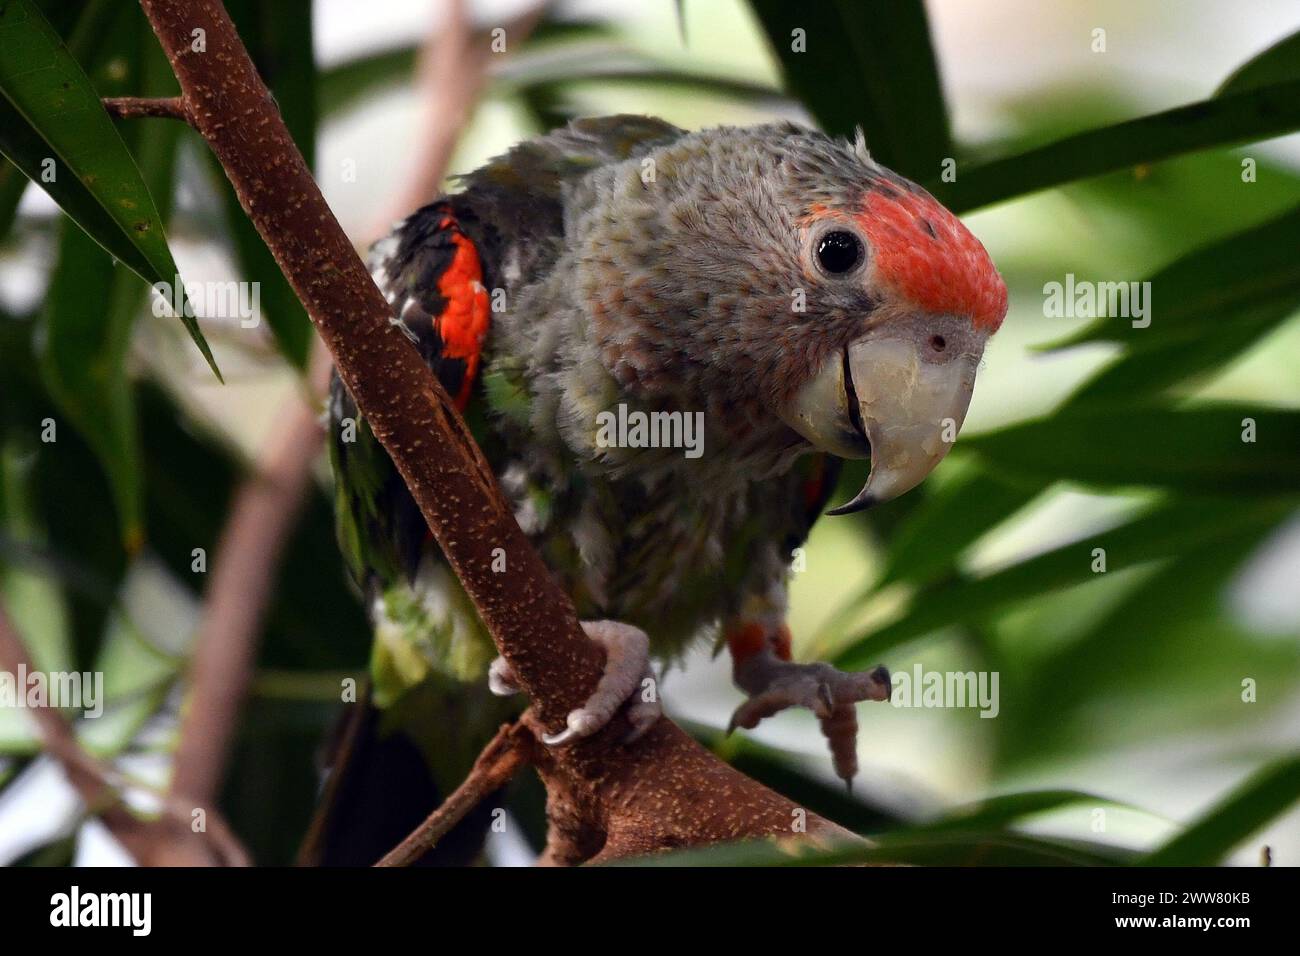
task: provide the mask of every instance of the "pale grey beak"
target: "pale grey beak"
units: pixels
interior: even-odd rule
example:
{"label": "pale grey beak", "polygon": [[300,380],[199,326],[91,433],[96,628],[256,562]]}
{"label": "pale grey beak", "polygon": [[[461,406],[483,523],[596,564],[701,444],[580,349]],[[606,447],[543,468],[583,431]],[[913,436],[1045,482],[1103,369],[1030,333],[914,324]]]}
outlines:
{"label": "pale grey beak", "polygon": [[873,332],[830,360],[800,392],[781,418],[817,448],[844,458],[872,458],[868,481],[855,498],[827,513],[834,515],[855,512],[899,496],[919,484],[948,453],[965,419],[982,350],[953,347],[947,354],[923,353],[928,346],[925,336],[885,335]]}

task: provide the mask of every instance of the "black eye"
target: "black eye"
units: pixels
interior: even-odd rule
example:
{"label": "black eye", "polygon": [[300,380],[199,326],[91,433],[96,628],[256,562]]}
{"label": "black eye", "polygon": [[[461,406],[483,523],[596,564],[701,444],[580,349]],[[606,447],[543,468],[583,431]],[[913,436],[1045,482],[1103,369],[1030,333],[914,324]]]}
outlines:
{"label": "black eye", "polygon": [[857,236],[847,231],[837,230],[828,232],[820,239],[816,251],[818,263],[829,274],[842,274],[854,268],[863,258],[863,246]]}

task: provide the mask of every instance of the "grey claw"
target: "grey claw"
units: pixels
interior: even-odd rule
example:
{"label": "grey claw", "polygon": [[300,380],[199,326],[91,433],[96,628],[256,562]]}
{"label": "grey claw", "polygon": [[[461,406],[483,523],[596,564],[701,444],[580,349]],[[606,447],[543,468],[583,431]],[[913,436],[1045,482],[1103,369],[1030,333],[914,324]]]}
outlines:
{"label": "grey claw", "polygon": [[490,692],[497,696],[511,696],[519,693],[519,688],[513,671],[504,657],[499,656],[491,662],[488,672],[488,682]]}
{"label": "grey claw", "polygon": [[552,734],[542,734],[542,741],[549,746],[561,746],[583,737],[589,736],[606,723],[599,716],[584,709],[577,709],[570,712],[566,720],[566,729]]}
{"label": "grey claw", "polygon": [[823,682],[818,685],[817,692],[818,698],[824,709],[820,710],[814,707],[814,711],[818,717],[824,717],[830,714],[836,706],[831,688],[828,683]]}
{"label": "grey claw", "polygon": [[[634,695],[626,708],[626,715],[630,728],[620,742],[625,745],[633,743],[649,731],[663,715],[662,707],[658,700],[657,690],[650,700],[639,699]],[[653,680],[653,674],[648,668],[643,679]]]}
{"label": "grey claw", "polygon": [[578,738],[579,735],[570,728],[564,730],[553,734],[543,734],[541,738],[544,744],[554,747],[566,744]]}

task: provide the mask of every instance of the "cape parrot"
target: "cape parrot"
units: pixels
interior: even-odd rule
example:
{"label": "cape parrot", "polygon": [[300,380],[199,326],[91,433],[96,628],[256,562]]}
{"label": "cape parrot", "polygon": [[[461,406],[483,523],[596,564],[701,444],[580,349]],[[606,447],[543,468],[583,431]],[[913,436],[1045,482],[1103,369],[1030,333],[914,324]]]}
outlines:
{"label": "cape parrot", "polygon": [[[925,190],[874,162],[861,139],[842,141],[787,123],[686,132],[658,119],[628,115],[580,120],[510,150],[460,180],[461,190],[413,213],[374,247],[370,269],[400,325],[461,408],[527,534],[576,605],[587,633],[607,648],[606,674],[594,696],[549,743],[557,747],[600,728],[627,699],[634,736],[659,718],[647,657],[669,662],[699,636],[712,634],[730,649],[735,683],[746,695],[731,724],[748,728],[787,706],[808,706],[819,716],[841,778],[855,776],[856,701],[888,699],[891,681],[885,668],[849,675],[823,663],[794,663],[785,619],[788,566],[835,487],[840,458],[871,458],[870,478],[857,496],[829,513],[853,512],[902,494],[922,481],[947,452],[964,419],[984,347],[1007,312],[1007,289],[981,243]],[[486,691],[512,692],[511,677],[393,467],[336,377],[330,403],[340,540],[350,568],[368,598],[374,623],[373,700],[398,711],[424,687],[437,686],[424,717],[437,722],[424,746],[431,762],[451,762],[444,787],[456,784],[484,739],[461,751],[460,741],[494,729],[503,716]]]}

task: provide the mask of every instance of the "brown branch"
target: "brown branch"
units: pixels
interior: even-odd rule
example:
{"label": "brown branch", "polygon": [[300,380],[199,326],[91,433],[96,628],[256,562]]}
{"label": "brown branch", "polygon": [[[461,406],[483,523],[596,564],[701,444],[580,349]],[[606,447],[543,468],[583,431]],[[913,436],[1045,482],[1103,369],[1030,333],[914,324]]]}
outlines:
{"label": "brown branch", "polygon": [[396,847],[374,865],[381,867],[409,867],[428,851],[486,797],[509,782],[518,770],[528,762],[529,741],[525,736],[531,737],[531,732],[519,723],[505,725],[482,751],[466,778],[437,809]]}
{"label": "brown branch", "polygon": [[115,118],[128,119],[151,117],[173,119],[188,123],[189,121],[183,97],[154,98],[125,96],[127,97],[104,97],[102,103],[106,111]]}
{"label": "brown branch", "polygon": [[[256,642],[269,591],[263,584],[272,580],[286,539],[292,530],[309,480],[311,465],[324,437],[317,414],[301,403],[290,419],[270,438],[255,473],[239,489],[216,554],[212,584],[207,595],[197,651],[191,673],[195,685],[177,753],[173,791],[205,804],[215,799],[227,760],[231,736],[250,681]],[[421,57],[420,91],[427,121],[415,151],[414,175],[402,193],[401,210],[382,225],[385,232],[393,219],[432,200],[485,78],[489,46],[485,43],[474,43],[462,0],[450,0],[447,25],[431,37]],[[144,110],[162,108],[188,120],[182,98],[164,101],[124,98],[105,102],[116,108],[141,109],[130,115],[159,115]],[[325,393],[330,365],[322,350],[315,353],[309,386],[312,396]],[[528,30],[541,9],[521,21],[520,30]]]}
{"label": "brown branch", "polygon": [[[579,629],[574,610],[514,520],[489,468],[443,388],[390,318],[389,308],[321,195],[221,4],[215,0],[140,0],[177,76],[191,121],[223,166],[242,204],[315,323],[356,403],[394,462],[497,645],[531,699],[536,725],[554,732],[594,688],[600,676],[602,653]],[[543,755],[538,769],[547,785],[553,836],[550,860],[575,863],[599,851],[600,858],[745,837],[790,834],[801,815],[797,807],[719,761],[665,719],[630,748],[617,745],[621,721],[590,740]],[[805,822],[810,836],[848,833],[809,813]],[[191,49],[192,30],[205,31],[206,52]],[[509,574],[495,573],[493,557],[504,551]]]}
{"label": "brown branch", "polygon": [[[243,206],[305,306],[370,427],[392,457],[443,549],[548,727],[558,729],[568,711],[582,703],[600,676],[601,653],[578,628],[575,613],[515,522],[489,468],[442,387],[402,333],[390,321],[389,308],[320,193],[220,3],[215,0],[142,0],[142,5],[160,39],[180,83],[194,125],[221,162]],[[509,575],[493,572],[493,550],[504,548]],[[206,52],[194,52],[190,38],[194,29],[206,31]]]}
{"label": "brown branch", "polygon": [[[206,830],[200,836],[191,829],[191,810],[168,796],[162,795],[163,818],[149,821],[132,813],[122,801],[123,779],[109,767],[86,752],[77,740],[73,728],[56,709],[42,706],[31,709],[44,748],[58,763],[90,813],[99,817],[135,861],[142,865],[205,865],[214,861],[231,866],[249,866],[250,856],[218,812],[208,812],[205,817]],[[32,669],[31,657],[2,605],[0,609],[0,669],[16,675],[21,668]]]}
{"label": "brown branch", "polygon": [[[394,222],[438,197],[454,148],[472,114],[472,110],[487,77],[490,45],[474,35],[466,13],[464,0],[447,0],[447,20],[431,33],[422,46],[414,84],[421,115],[408,162],[409,173],[396,199],[386,205],[386,212],[375,218],[362,244],[363,248],[390,231]],[[356,711],[344,722],[344,731],[333,752],[333,770],[318,803],[318,807],[299,850],[297,865],[310,866],[319,863],[333,810],[345,775],[350,756],[364,722]],[[543,8],[540,4],[506,28],[512,44],[522,42],[540,17]]]}
{"label": "brown branch", "polygon": [[[239,711],[246,697],[263,617],[283,547],[296,521],[309,481],[311,467],[324,437],[317,413],[300,401],[291,415],[267,442],[254,474],[239,488],[218,547],[191,674],[193,686],[177,752],[172,792],[198,804],[211,804],[217,797]],[[419,195],[438,186],[486,72],[488,44],[473,44],[462,0],[451,0],[447,28],[434,35],[424,53],[421,89],[442,109],[464,96],[468,101],[443,122],[434,122],[440,111],[429,113],[431,130],[416,149],[416,176],[403,194],[406,211],[430,200]],[[105,102],[118,115],[177,115],[189,121],[183,100],[142,100],[124,98]],[[312,396],[324,393],[330,366],[322,350],[315,354],[309,387]],[[430,72],[430,59],[442,65]]]}

